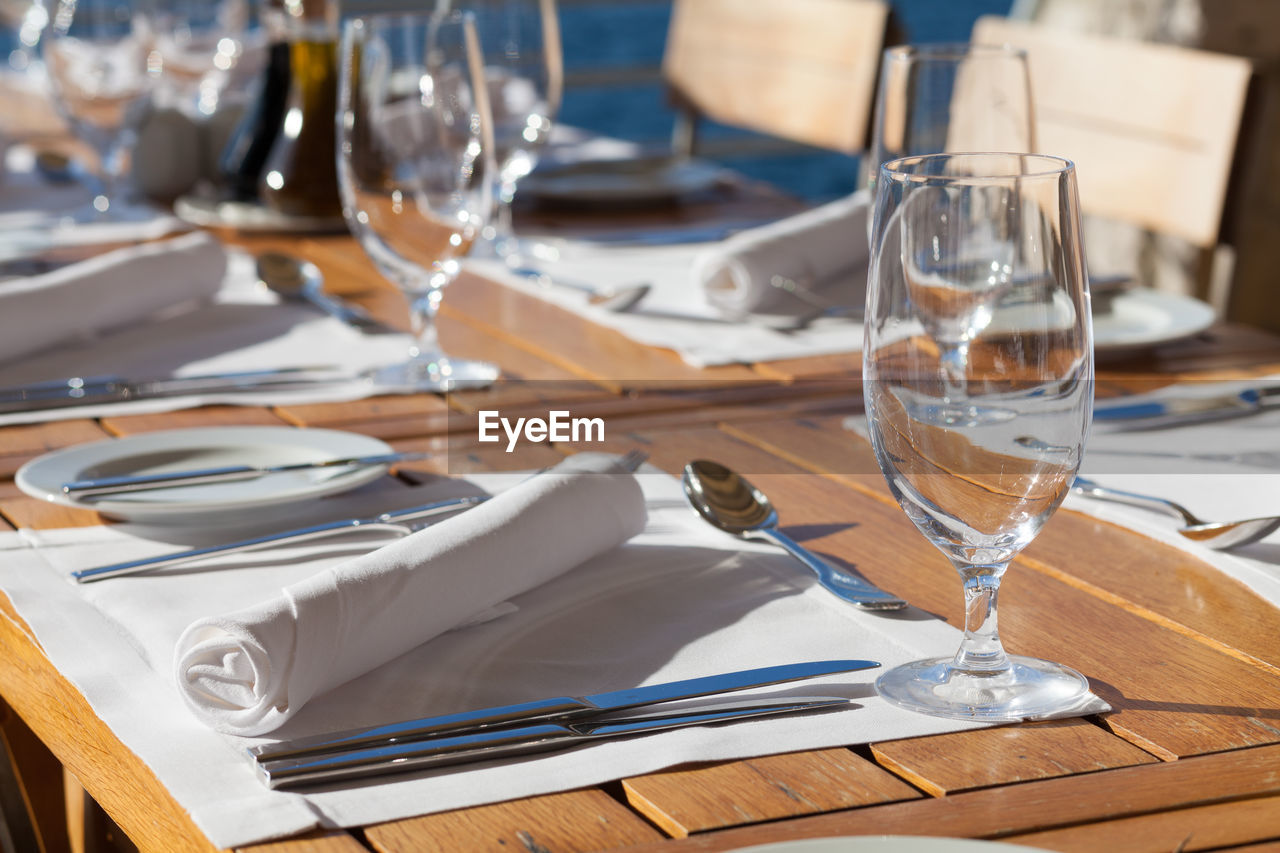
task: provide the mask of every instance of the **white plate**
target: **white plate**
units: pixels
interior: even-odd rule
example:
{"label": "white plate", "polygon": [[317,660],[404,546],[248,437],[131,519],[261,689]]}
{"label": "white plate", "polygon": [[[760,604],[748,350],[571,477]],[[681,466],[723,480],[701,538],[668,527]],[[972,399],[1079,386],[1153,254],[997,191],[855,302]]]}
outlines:
{"label": "white plate", "polygon": [[675,200],[683,196],[712,187],[721,179],[723,171],[718,165],[704,160],[665,157],[651,158],[582,161],[532,173],[519,183],[518,192],[522,197],[560,203],[593,204],[648,204]]}
{"label": "white plate", "polygon": [[358,434],[320,429],[227,426],[156,432],[80,445],[48,453],[23,465],[15,476],[16,485],[28,495],[73,508],[94,510],[107,516],[137,522],[181,525],[218,522],[274,507],[346,491],[380,477],[387,466],[349,467],[288,472],[263,476],[256,480],[146,491],[92,500],[62,494],[62,483],[98,477],[158,473],[177,470],[238,465],[266,466],[390,453],[394,450],[382,441]]}
{"label": "white plate", "polygon": [[1213,308],[1202,301],[1189,297],[1146,289],[1133,289],[1115,295],[1110,312],[1096,313],[1093,319],[1096,351],[1101,355],[1114,355],[1174,342],[1195,336],[1211,326],[1215,319]]}
{"label": "white plate", "polygon": [[737,853],[1020,853],[1043,853],[1043,851],[1025,846],[980,840],[918,836],[850,836],[798,840],[740,848]]}
{"label": "white plate", "polygon": [[201,227],[220,228],[229,228],[244,232],[265,233],[316,234],[343,233],[349,230],[343,217],[300,217],[283,214],[259,204],[233,201],[217,201],[196,196],[183,196],[174,201],[174,212],[177,217],[190,224]]}

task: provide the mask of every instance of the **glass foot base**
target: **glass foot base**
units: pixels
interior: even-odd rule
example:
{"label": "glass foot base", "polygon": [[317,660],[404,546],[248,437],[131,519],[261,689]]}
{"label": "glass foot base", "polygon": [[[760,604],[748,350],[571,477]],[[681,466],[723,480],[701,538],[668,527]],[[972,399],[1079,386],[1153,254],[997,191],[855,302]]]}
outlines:
{"label": "glass foot base", "polygon": [[496,365],[483,362],[444,356],[416,358],[400,364],[386,366],[367,374],[374,384],[401,391],[445,392],[469,388],[481,388],[492,384],[501,373]]}
{"label": "glass foot base", "polygon": [[1088,682],[1080,673],[1062,665],[1033,658],[1010,656],[1011,668],[988,674],[956,669],[953,657],[917,661],[897,667],[883,674],[875,683],[878,694],[893,704],[912,711],[949,718],[998,722],[1013,722],[1072,711],[1089,692]]}

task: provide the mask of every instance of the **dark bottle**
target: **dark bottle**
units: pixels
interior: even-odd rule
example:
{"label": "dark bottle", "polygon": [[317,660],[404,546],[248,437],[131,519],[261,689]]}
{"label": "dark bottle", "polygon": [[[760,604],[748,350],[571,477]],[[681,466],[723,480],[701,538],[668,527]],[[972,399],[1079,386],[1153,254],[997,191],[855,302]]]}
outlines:
{"label": "dark bottle", "polygon": [[341,217],[335,150],[335,116],[337,105],[338,65],[336,37],[337,17],[337,0],[285,0],[290,51],[290,85],[282,124],[263,169],[258,188],[259,196],[265,205],[285,215],[300,217]]}
{"label": "dark bottle", "polygon": [[258,186],[266,162],[283,122],[290,83],[290,46],[287,38],[282,0],[265,0],[261,22],[268,37],[268,54],[266,66],[258,79],[256,89],[242,118],[230,136],[219,160],[219,176],[231,198],[240,201],[258,200]]}

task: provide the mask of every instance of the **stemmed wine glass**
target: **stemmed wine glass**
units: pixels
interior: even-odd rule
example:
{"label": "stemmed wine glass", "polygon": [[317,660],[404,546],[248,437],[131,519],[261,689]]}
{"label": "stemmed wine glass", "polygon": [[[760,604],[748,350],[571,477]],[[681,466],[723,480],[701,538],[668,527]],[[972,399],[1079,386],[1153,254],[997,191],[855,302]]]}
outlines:
{"label": "stemmed wine glass", "polygon": [[940,154],[894,160],[882,166],[877,182],[864,346],[864,382],[869,430],[877,461],[897,501],[920,531],[948,557],[962,578],[966,602],[965,635],[956,656],[910,663],[887,672],[876,683],[880,695],[902,707],[942,716],[1003,722],[1052,714],[1083,700],[1089,688],[1081,674],[1055,663],[1005,654],[997,629],[996,593],[1010,560],[1029,544],[1065,497],[1079,466],[1092,408],[1093,346],[1074,166],[1057,157],[1020,154]]}
{"label": "stemmed wine glass", "polygon": [[911,155],[972,151],[1030,152],[1035,150],[1034,117],[1026,52],[1009,45],[945,44],[893,46],[883,52],[870,149],[863,161],[864,183],[873,191],[879,168],[886,161]]}
{"label": "stemmed wine glass", "polygon": [[499,180],[494,184],[498,194],[495,215],[485,232],[496,253],[513,265],[521,264],[522,248],[513,231],[511,206],[520,180],[533,170],[559,109],[563,86],[562,50],[556,0],[466,0],[464,7],[475,15],[481,42],[485,51],[485,71],[494,119],[494,134]]}
{"label": "stemmed wine glass", "polygon": [[348,19],[343,27],[337,124],[339,185],[345,220],[378,270],[408,297],[414,338],[407,362],[385,368],[377,378],[380,383],[431,390],[487,384],[498,376],[495,365],[445,356],[439,348],[435,320],[445,287],[457,277],[461,264],[488,220],[494,200],[492,184],[496,174],[493,158],[492,122],[475,19],[468,11],[435,13],[386,13]]}
{"label": "stemmed wine glass", "polygon": [[151,3],[141,0],[60,0],[43,40],[43,56],[58,108],[68,120],[76,136],[93,148],[98,157],[98,188],[91,205],[99,218],[120,218],[119,180],[127,168],[128,155],[148,108],[152,77],[149,61],[154,44]]}
{"label": "stemmed wine glass", "polygon": [[245,40],[250,24],[250,5],[248,0],[154,0],[156,7],[155,25],[156,52],[163,65],[162,85],[183,110],[207,116],[216,110],[221,96],[245,51]]}

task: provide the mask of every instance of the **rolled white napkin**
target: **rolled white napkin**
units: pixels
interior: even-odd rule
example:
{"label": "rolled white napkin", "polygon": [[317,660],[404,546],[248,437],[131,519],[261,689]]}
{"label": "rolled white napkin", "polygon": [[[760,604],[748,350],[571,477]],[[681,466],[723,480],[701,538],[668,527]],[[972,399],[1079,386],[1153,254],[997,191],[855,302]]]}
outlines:
{"label": "rolled white napkin", "polygon": [[279,595],[238,612],[197,620],[184,631],[175,648],[174,670],[177,687],[196,716],[217,730],[240,735],[264,734],[280,726],[314,696],[357,677],[447,631],[503,601],[542,584],[639,533],[646,522],[644,499],[637,479],[606,454],[579,454],[459,515],[283,589]]}
{"label": "rolled white napkin", "polygon": [[748,314],[800,314],[813,306],[782,291],[769,282],[777,275],[791,280],[812,293],[831,291],[830,304],[861,298],[869,256],[867,241],[868,193],[860,192],[770,224],[740,232],[694,258],[693,279],[701,286],[708,303],[730,317],[741,317]]}
{"label": "rolled white napkin", "polygon": [[41,350],[149,318],[166,309],[211,297],[219,288],[225,275],[227,260],[224,248],[211,236],[197,232],[174,239],[117,250],[37,276],[0,281],[0,316],[4,331],[0,336],[0,361]]}

